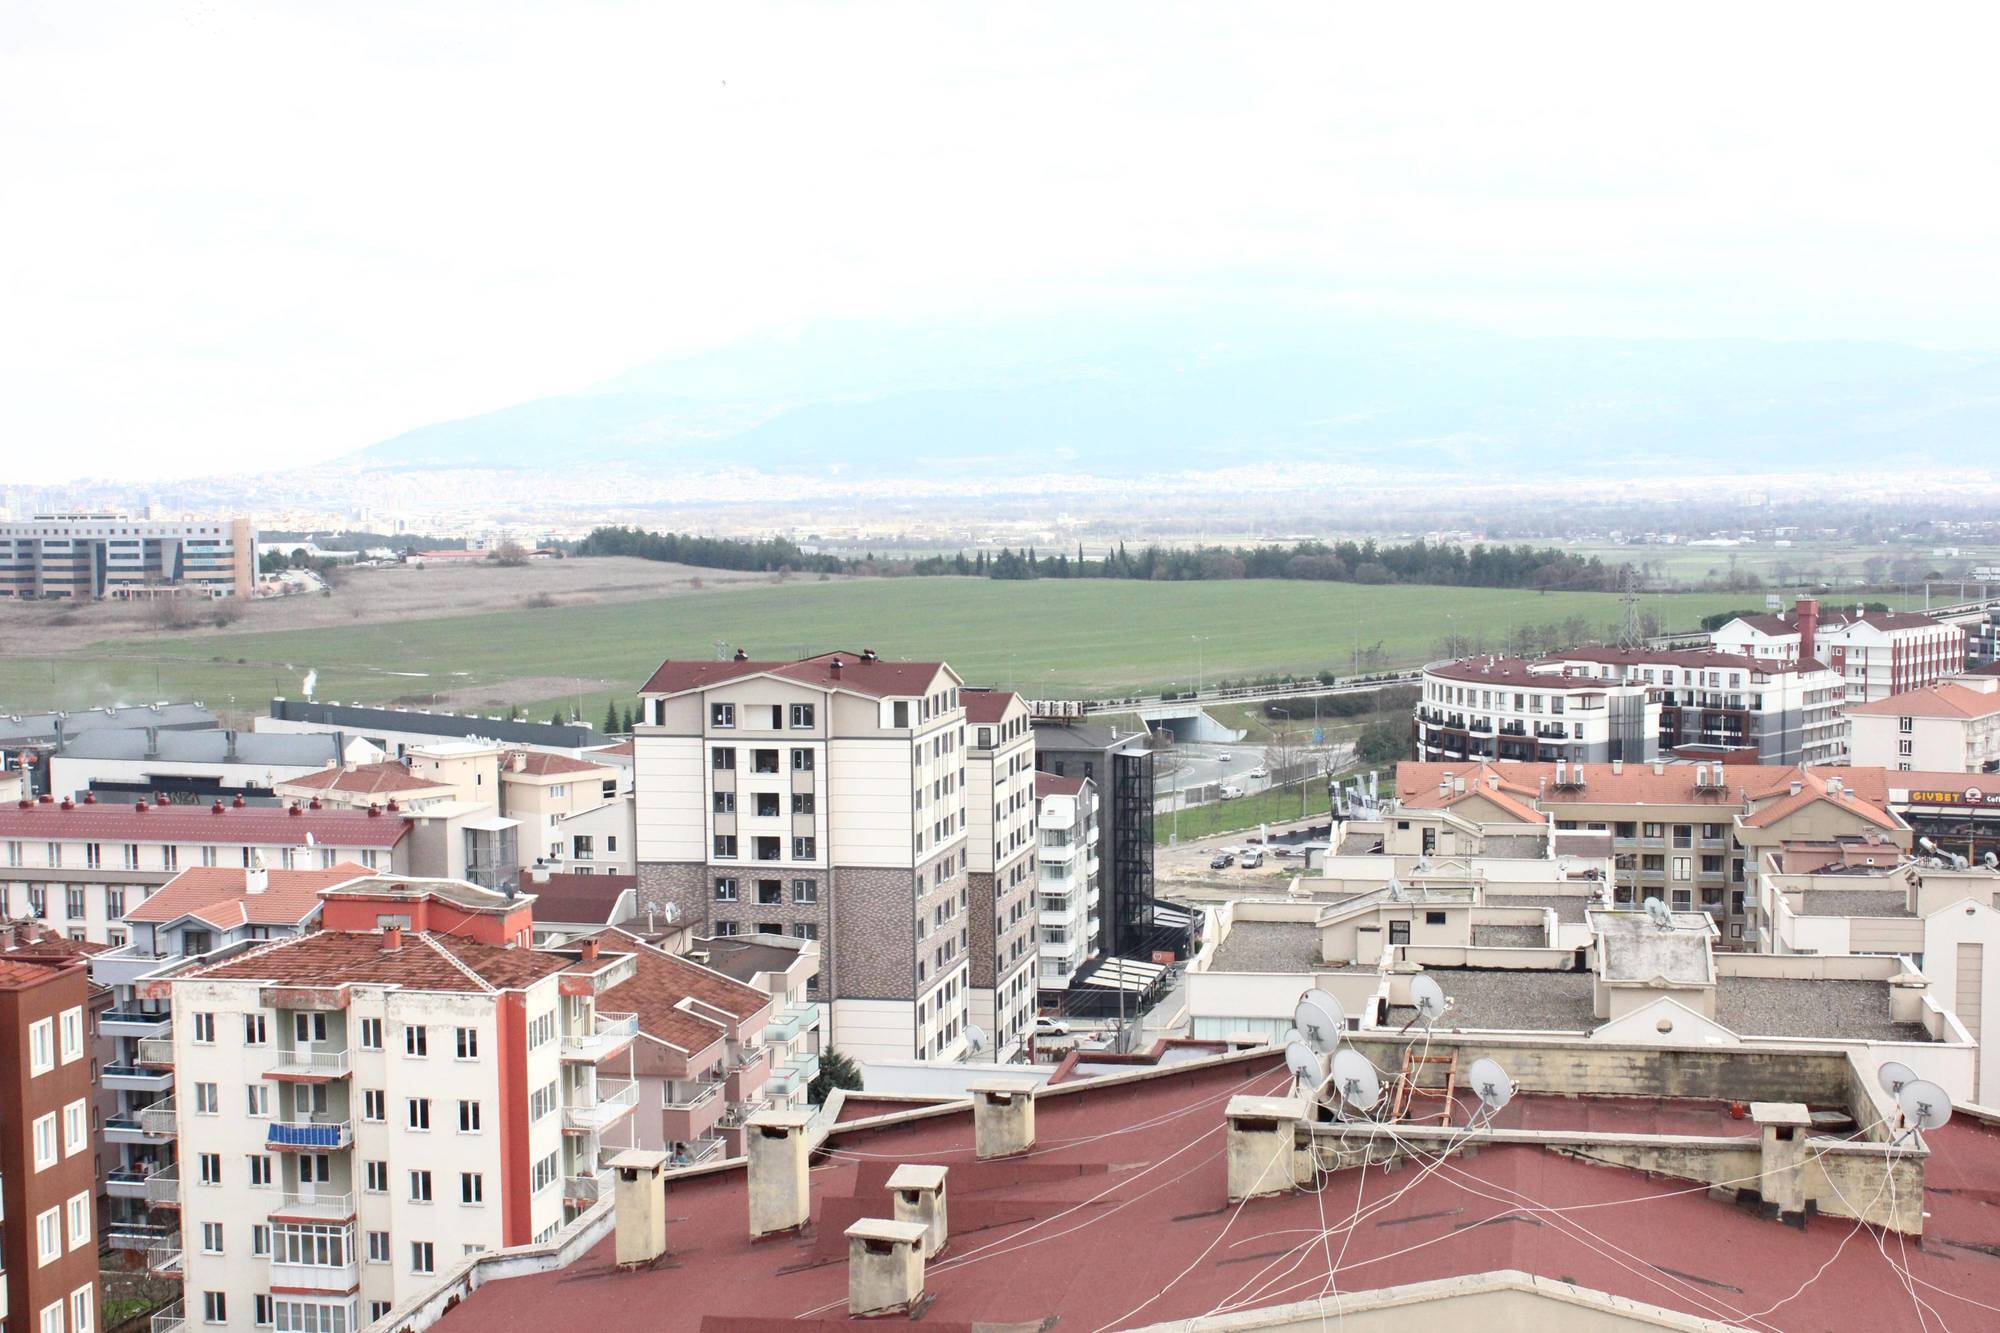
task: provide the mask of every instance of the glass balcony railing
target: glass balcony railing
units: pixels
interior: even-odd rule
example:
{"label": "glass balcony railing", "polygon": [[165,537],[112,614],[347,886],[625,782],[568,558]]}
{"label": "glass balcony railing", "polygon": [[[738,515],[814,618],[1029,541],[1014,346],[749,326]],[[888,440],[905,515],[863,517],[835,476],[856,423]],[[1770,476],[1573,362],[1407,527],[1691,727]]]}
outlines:
{"label": "glass balcony railing", "polygon": [[814,1004],[791,1005],[774,1011],[763,1031],[763,1040],[768,1043],[787,1042],[813,1027],[818,1018],[818,1006]]}

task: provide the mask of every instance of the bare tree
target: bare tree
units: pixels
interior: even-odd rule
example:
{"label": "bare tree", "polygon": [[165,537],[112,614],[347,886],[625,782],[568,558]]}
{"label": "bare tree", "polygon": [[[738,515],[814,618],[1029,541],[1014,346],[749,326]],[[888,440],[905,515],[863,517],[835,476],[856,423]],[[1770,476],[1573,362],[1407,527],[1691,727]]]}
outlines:
{"label": "bare tree", "polygon": [[528,564],[529,554],[519,543],[507,539],[494,548],[489,558],[495,563],[503,567],[520,567]]}

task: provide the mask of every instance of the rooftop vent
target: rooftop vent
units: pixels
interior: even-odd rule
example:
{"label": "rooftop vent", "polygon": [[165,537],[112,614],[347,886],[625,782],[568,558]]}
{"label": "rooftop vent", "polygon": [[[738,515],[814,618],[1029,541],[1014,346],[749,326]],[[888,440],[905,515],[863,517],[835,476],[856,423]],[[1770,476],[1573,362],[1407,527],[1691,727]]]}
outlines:
{"label": "rooftop vent", "polygon": [[666,1211],[662,1174],[668,1159],[664,1152],[629,1149],[612,1158],[610,1166],[615,1172],[615,1260],[620,1267],[630,1267],[652,1263],[665,1253]]}
{"label": "rooftop vent", "polygon": [[933,1165],[902,1164],[891,1174],[887,1186],[894,1196],[895,1221],[920,1224],[926,1231],[923,1253],[926,1259],[936,1257],[945,1247],[948,1237],[946,1186],[947,1167]]}
{"label": "rooftop vent", "polygon": [[1303,1098],[1277,1098],[1240,1095],[1231,1097],[1226,1108],[1228,1201],[1233,1202],[1287,1192],[1294,1188],[1297,1129],[1308,1113],[1308,1104]]}
{"label": "rooftop vent", "polygon": [[1037,1084],[1020,1078],[974,1082],[970,1088],[973,1103],[976,1156],[982,1160],[1025,1153],[1033,1147],[1035,1135],[1034,1095]]}
{"label": "rooftop vent", "polygon": [[845,1232],[849,1245],[849,1313],[856,1317],[914,1309],[924,1294],[926,1228],[919,1224],[877,1219],[860,1219],[849,1226]]}
{"label": "rooftop vent", "polygon": [[808,1165],[810,1115],[801,1111],[764,1111],[752,1117],[746,1124],[745,1146],[747,1159],[749,1224],[751,1239],[804,1227],[811,1215]]}

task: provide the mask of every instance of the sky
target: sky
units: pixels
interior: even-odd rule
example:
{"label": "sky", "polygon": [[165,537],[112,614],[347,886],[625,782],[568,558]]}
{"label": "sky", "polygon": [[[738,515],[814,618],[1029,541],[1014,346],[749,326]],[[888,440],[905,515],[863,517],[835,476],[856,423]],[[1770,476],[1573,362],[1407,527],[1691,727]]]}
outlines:
{"label": "sky", "polygon": [[0,483],[243,472],[319,460],[413,428],[587,385],[653,359],[826,320],[943,321],[1217,300],[1309,303],[1530,334],[1867,339],[2000,350],[2000,79],[2000,6],[1791,4],[1147,4],[407,2],[221,3],[7,0],[0,16]]}

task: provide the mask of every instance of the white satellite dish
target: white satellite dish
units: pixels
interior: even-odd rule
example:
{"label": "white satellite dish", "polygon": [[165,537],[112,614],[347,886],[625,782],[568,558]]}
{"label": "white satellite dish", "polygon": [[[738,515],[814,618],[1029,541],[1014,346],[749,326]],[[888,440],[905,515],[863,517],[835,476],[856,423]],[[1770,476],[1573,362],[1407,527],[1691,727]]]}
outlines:
{"label": "white satellite dish", "polygon": [[1427,975],[1420,974],[1413,977],[1410,984],[1411,1001],[1427,1026],[1442,1016],[1446,1010],[1447,1002],[1445,995],[1437,981]]}
{"label": "white satellite dish", "polygon": [[1672,929],[1674,925],[1672,913],[1665,903],[1657,897],[1649,897],[1644,900],[1644,908],[1655,924],[1664,929]]}
{"label": "white satellite dish", "polygon": [[1906,1126],[1912,1130],[1931,1130],[1941,1127],[1951,1119],[1952,1107],[1950,1098],[1943,1088],[1927,1080],[1918,1079],[1904,1084],[1897,1094],[1897,1100]]}
{"label": "white satellite dish", "polygon": [[1326,1074],[1323,1057],[1303,1040],[1288,1043],[1286,1047],[1286,1062],[1293,1075],[1296,1084],[1310,1093],[1316,1094],[1320,1086],[1325,1082]]}
{"label": "white satellite dish", "polygon": [[965,1030],[970,1051],[975,1053],[985,1050],[988,1041],[987,1034],[977,1025],[967,1024]]}
{"label": "white satellite dish", "polygon": [[677,904],[669,902],[661,907],[660,912],[661,917],[670,925],[680,919],[682,909]]}
{"label": "white satellite dish", "polygon": [[1315,988],[1302,994],[1295,1010],[1294,1022],[1308,1047],[1318,1054],[1328,1054],[1338,1046],[1346,1028],[1344,1014],[1338,1001],[1329,993]]}
{"label": "white satellite dish", "polygon": [[1481,1057],[1473,1062],[1467,1074],[1469,1085],[1481,1101],[1483,1113],[1490,1118],[1510,1102],[1516,1090],[1515,1085],[1498,1062],[1488,1057]]}
{"label": "white satellite dish", "polygon": [[1333,1061],[1333,1082],[1342,1100],[1357,1110],[1364,1112],[1372,1110],[1379,1102],[1382,1090],[1379,1074],[1370,1061],[1358,1051],[1350,1047],[1337,1052]]}
{"label": "white satellite dish", "polygon": [[1406,897],[1404,887],[1400,881],[1392,877],[1387,882],[1386,886],[1388,898],[1392,901],[1404,901]]}
{"label": "white satellite dish", "polygon": [[1878,1069],[1878,1085],[1893,1097],[1899,1095],[1905,1085],[1918,1081],[1918,1077],[1912,1069],[1903,1063],[1891,1060],[1883,1062]]}
{"label": "white satellite dish", "polygon": [[316,840],[314,835],[311,831],[307,831],[304,838],[304,843],[307,848],[312,848],[316,846]]}

